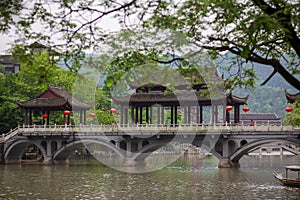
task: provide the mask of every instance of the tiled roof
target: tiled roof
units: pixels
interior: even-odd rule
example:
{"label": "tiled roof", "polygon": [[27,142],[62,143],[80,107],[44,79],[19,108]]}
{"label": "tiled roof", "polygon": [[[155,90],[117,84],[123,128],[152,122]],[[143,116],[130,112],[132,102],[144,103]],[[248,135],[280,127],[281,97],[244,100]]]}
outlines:
{"label": "tiled roof", "polygon": [[[44,92],[39,95],[35,98],[25,102],[21,102],[17,101],[17,103],[20,107],[25,108],[32,108],[39,109],[37,108],[46,109],[54,108],[56,109],[60,108],[60,109],[64,108],[64,107],[72,110],[83,109],[87,109],[91,108],[91,106],[87,104],[82,102],[74,97],[68,92],[62,88],[61,87],[57,87],[49,86],[47,91]],[[46,98],[42,96],[47,92],[49,92],[53,94],[51,98]]]}
{"label": "tiled roof", "polygon": [[[112,98],[117,104],[138,105],[146,105],[150,106],[155,104],[159,104],[167,106],[168,105],[182,105],[186,104],[193,105],[198,104],[195,102],[197,102],[201,105],[211,105],[211,99],[199,91],[195,91],[191,90],[193,91],[179,91],[175,93],[171,92],[160,92],[138,93],[134,93],[134,94],[123,97],[116,97],[112,96]],[[229,104],[235,103],[240,104],[246,104],[246,102],[248,98],[241,98],[231,95],[230,96],[230,100]],[[226,96],[228,102],[228,95],[222,94],[220,94],[218,99],[214,99],[214,102],[218,102],[218,100],[221,105]]]}
{"label": "tiled roof", "polygon": [[0,55],[0,63],[3,64],[19,64],[19,62],[10,55]]}

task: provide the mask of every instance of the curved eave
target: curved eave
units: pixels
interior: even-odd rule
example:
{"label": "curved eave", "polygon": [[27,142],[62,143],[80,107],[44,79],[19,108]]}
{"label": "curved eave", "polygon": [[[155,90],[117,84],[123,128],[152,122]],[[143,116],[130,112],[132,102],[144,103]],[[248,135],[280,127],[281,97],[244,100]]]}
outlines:
{"label": "curved eave", "polygon": [[226,95],[227,97],[227,104],[238,104],[243,105],[247,104],[247,102],[249,98],[249,94],[245,97],[239,97],[232,94],[232,91],[231,91]]}
{"label": "curved eave", "polygon": [[289,103],[293,103],[298,100],[300,100],[300,92],[295,94],[292,94],[288,93],[286,89],[285,88],[285,92],[286,98],[288,102]]}
{"label": "curved eave", "polygon": [[48,108],[59,107],[63,107],[67,105],[68,101],[66,100],[63,102],[59,104],[52,105],[48,104],[36,105],[32,104],[31,106],[29,103],[31,101],[21,102],[17,100],[15,100],[15,101],[19,107],[26,109],[35,108],[33,109],[40,108]]}

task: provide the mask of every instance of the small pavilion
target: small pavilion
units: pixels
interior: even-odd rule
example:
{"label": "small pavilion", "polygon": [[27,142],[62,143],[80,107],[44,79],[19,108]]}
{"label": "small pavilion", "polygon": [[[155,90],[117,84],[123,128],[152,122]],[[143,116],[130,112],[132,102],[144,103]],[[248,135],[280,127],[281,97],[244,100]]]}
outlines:
{"label": "small pavilion", "polygon": [[[119,124],[126,124],[130,123],[135,124],[165,124],[165,110],[169,111],[171,116],[170,119],[170,124],[174,125],[178,125],[178,114],[180,113],[183,117],[183,124],[190,124],[192,123],[203,124],[203,107],[210,107],[211,111],[211,119],[212,123],[222,122],[223,123],[227,122],[230,123],[230,115],[227,106],[233,109],[234,117],[234,123],[239,123],[240,119],[240,106],[246,104],[248,97],[241,98],[233,95],[231,91],[226,95],[223,91],[220,98],[212,100],[207,94],[208,90],[208,86],[202,79],[198,78],[199,81],[194,81],[191,86],[185,85],[175,85],[175,92],[168,90],[167,86],[155,83],[146,83],[139,86],[135,83],[131,83],[130,87],[135,93],[123,97],[112,96],[113,101],[120,106],[120,115]],[[223,113],[223,117],[220,121],[219,116],[220,106]],[[214,77],[219,80],[221,77]]]}
{"label": "small pavilion", "polygon": [[80,114],[80,123],[86,124],[86,113],[92,106],[82,102],[74,97],[62,87],[49,86],[48,89],[34,98],[25,102],[21,102],[17,101],[16,102],[24,111],[24,123],[27,125],[33,125],[33,112],[42,112],[41,117],[47,120],[48,125],[51,117],[51,112],[61,112],[62,115],[64,115],[64,124],[70,124],[70,115],[71,111],[78,111]]}

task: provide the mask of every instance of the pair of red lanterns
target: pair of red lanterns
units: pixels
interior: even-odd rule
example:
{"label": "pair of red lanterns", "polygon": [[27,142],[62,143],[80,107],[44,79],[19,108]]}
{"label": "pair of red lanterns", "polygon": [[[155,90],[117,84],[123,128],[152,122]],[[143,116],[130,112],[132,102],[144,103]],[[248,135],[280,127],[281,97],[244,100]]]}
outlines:
{"label": "pair of red lanterns", "polygon": [[[46,113],[42,115],[43,119],[46,119],[50,116]],[[70,115],[71,112],[67,110],[65,110],[64,113],[64,115]]]}
{"label": "pair of red lanterns", "polygon": [[[226,106],[226,111],[230,112],[233,108],[232,106]],[[250,109],[248,107],[244,107],[243,110],[246,114]]]}

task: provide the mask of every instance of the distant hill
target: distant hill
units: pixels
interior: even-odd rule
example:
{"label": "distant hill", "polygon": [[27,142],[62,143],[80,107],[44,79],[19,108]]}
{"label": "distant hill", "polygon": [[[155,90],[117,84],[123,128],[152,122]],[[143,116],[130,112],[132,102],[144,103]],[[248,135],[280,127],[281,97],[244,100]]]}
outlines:
{"label": "distant hill", "polygon": [[[250,112],[255,113],[274,113],[282,119],[286,115],[285,110],[286,105],[287,107],[287,102],[284,91],[285,87],[290,93],[295,93],[300,92],[290,85],[278,74],[274,75],[265,86],[260,86],[260,82],[261,83],[268,78],[273,71],[272,67],[259,64],[254,64],[253,66],[249,64],[248,66],[254,68],[258,77],[257,83],[257,87],[253,90],[249,90],[243,89],[238,88],[233,91],[234,94],[242,97],[248,95],[250,95],[247,106],[250,108]],[[215,60],[219,66],[221,65],[220,69],[221,73],[224,73],[226,79],[226,71],[222,70],[221,68],[229,64],[230,61],[219,59]],[[233,57],[227,55],[228,59]],[[297,77],[300,79],[300,76]]]}

